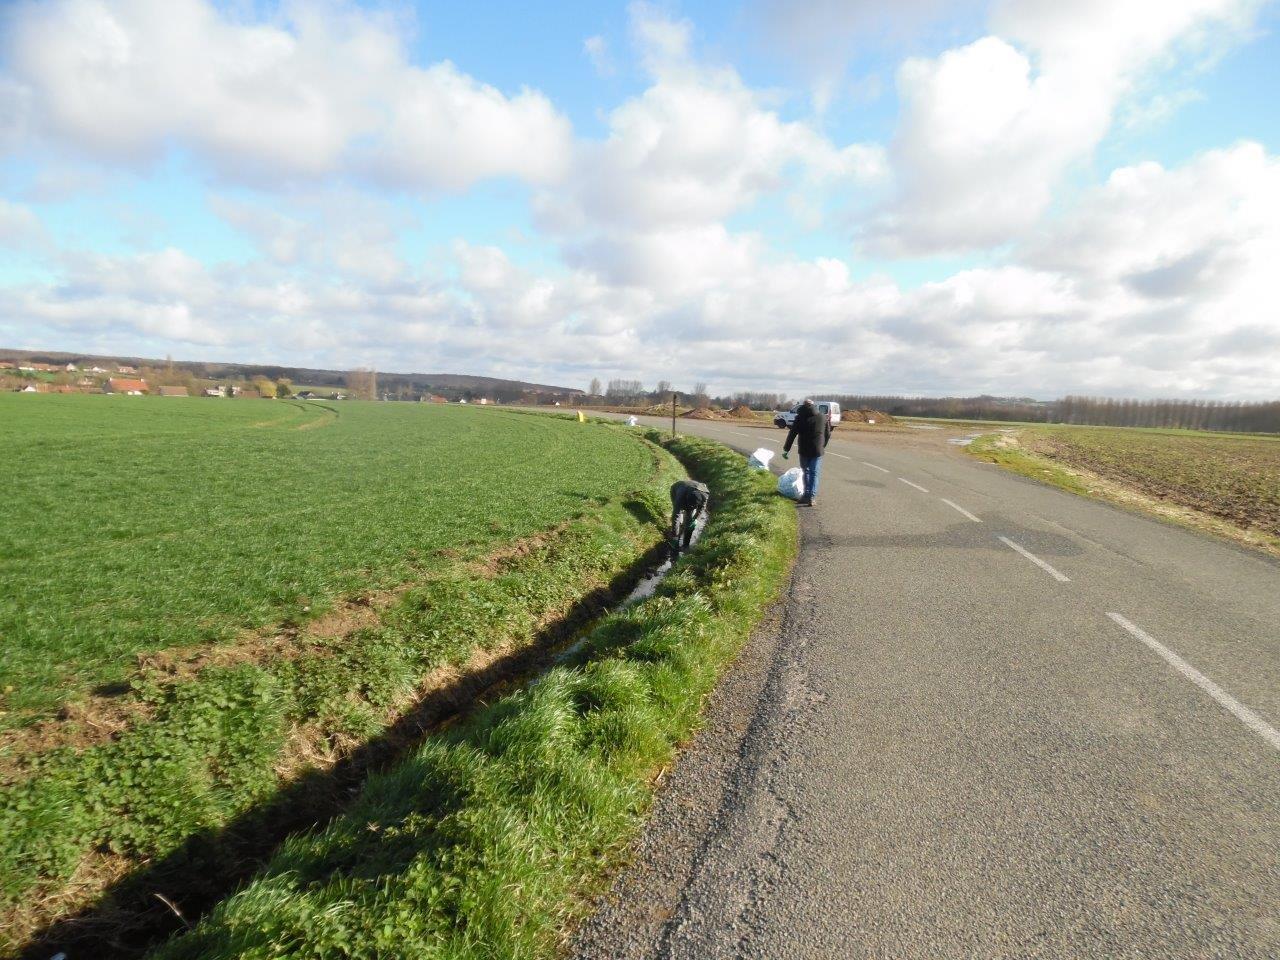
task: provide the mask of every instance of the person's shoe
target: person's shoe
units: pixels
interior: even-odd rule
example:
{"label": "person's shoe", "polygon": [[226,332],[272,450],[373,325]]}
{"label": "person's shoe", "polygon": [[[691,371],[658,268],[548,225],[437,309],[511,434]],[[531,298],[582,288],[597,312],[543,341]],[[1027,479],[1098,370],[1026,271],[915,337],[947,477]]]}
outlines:
{"label": "person's shoe", "polygon": [[798,505],[803,506],[813,506],[813,501],[810,497],[805,497],[798,501]]}

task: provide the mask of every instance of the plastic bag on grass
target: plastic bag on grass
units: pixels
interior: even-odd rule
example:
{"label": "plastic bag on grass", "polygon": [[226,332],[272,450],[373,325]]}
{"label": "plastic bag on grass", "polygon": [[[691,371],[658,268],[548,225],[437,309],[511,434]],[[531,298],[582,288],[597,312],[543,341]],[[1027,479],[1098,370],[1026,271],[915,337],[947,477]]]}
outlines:
{"label": "plastic bag on grass", "polygon": [[638,418],[633,415],[632,416],[628,416],[626,422],[629,427],[634,427],[638,425]]}
{"label": "plastic bag on grass", "polygon": [[768,470],[770,462],[775,452],[763,447],[755,450],[749,457],[748,464],[752,469],[763,470]]}
{"label": "plastic bag on grass", "polygon": [[790,499],[798,501],[804,497],[804,481],[802,468],[796,467],[787,470],[779,477],[777,490],[780,494]]}

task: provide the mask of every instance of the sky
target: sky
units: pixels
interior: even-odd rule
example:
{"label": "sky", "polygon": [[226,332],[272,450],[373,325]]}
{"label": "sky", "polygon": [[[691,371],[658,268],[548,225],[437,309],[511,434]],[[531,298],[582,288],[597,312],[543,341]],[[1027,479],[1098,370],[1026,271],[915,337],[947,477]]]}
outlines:
{"label": "sky", "polygon": [[712,0],[708,2],[360,3],[337,0],[43,0],[0,3],[0,346],[197,360],[486,375],[579,387],[616,377],[728,392],[1166,396],[1251,400],[1280,398],[1280,312],[1272,285],[1280,266],[1280,9],[1260,0]]}

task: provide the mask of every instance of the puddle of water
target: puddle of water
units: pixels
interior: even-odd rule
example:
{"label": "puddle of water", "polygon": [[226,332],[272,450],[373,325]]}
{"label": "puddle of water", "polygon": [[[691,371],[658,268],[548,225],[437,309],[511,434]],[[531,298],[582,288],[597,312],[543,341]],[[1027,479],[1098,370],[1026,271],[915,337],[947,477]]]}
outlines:
{"label": "puddle of water", "polygon": [[[667,576],[678,559],[679,555],[666,560],[640,580],[633,589],[614,609],[624,609],[652,596],[658,586]],[[586,638],[585,634],[563,650],[555,659],[554,663],[558,665],[564,663],[576,654],[584,645]],[[698,543],[704,532],[709,513],[705,512],[695,522],[690,544],[691,548]]]}
{"label": "puddle of water", "polygon": [[982,435],[980,432],[963,437],[957,437],[949,438],[948,442],[955,445],[964,446],[969,445]]}
{"label": "puddle of water", "polygon": [[908,424],[907,426],[912,429],[925,430],[937,430],[942,429],[941,427],[934,425]]}

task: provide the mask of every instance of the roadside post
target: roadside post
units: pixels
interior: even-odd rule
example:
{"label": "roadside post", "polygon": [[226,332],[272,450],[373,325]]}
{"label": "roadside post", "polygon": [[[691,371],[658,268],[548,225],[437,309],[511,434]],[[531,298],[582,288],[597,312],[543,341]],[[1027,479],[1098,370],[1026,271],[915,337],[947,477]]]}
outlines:
{"label": "roadside post", "polygon": [[671,400],[672,408],[672,438],[676,438],[676,419],[677,415],[676,412],[677,394],[673,391]]}

